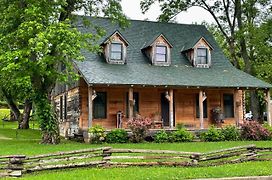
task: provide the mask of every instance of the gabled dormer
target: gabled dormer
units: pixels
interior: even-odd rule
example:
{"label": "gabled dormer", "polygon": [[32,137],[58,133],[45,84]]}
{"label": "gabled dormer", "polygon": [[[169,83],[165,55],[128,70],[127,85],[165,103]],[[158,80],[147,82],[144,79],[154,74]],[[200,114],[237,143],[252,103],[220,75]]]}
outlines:
{"label": "gabled dormer", "polygon": [[212,61],[211,56],[211,52],[213,49],[213,48],[210,44],[204,37],[201,37],[196,40],[197,41],[192,40],[186,44],[182,51],[187,57],[193,66],[199,68],[207,68],[211,67]]}
{"label": "gabled dormer", "polygon": [[116,31],[104,40],[101,45],[103,48],[103,53],[107,63],[112,64],[124,64],[126,63],[127,55],[127,48],[129,44],[128,42],[121,33],[117,30]]}
{"label": "gabled dormer", "polygon": [[153,65],[164,66],[169,66],[171,63],[171,48],[173,47],[171,44],[163,34],[159,34],[155,36],[152,39],[143,45],[145,46],[141,49],[144,54],[146,55]]}

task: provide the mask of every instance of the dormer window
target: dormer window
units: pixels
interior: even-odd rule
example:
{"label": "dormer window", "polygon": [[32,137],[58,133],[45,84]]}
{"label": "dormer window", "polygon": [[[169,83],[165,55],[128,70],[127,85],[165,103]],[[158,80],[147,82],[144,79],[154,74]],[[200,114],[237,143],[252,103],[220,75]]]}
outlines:
{"label": "dormer window", "polygon": [[167,62],[167,47],[162,45],[157,45],[156,48],[156,57],[155,55],[156,59],[156,62]]}
{"label": "dormer window", "polygon": [[110,60],[113,61],[122,61],[122,53],[123,55],[122,48],[123,50],[122,45],[121,43],[111,43],[110,54]]}
{"label": "dormer window", "polygon": [[146,42],[141,50],[147,57],[150,61],[152,65],[161,66],[169,66],[171,63],[171,48],[173,47],[167,39],[163,34],[157,34],[148,42]]}
{"label": "dormer window", "polygon": [[213,48],[204,37],[200,37],[202,38],[197,38],[197,41],[191,40],[187,43],[182,51],[183,52],[184,52],[192,65],[193,66],[199,68],[208,68],[211,66],[212,62],[211,56],[211,52],[213,49]]}
{"label": "dormer window", "polygon": [[101,45],[103,48],[103,54],[107,63],[112,64],[125,64],[126,62],[127,56],[127,52],[128,42],[121,33],[117,30],[114,33],[109,36],[103,41]]}
{"label": "dormer window", "polygon": [[197,48],[196,53],[197,54],[196,59],[196,65],[201,64],[208,64],[208,49],[206,48]]}

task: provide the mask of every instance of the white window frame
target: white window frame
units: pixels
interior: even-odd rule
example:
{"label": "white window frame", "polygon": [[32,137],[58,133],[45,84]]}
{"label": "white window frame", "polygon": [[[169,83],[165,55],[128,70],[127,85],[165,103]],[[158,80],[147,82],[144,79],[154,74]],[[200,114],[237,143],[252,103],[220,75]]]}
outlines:
{"label": "white window frame", "polygon": [[[123,62],[124,61],[123,56],[124,51],[123,53],[124,50],[123,45],[121,42],[112,42],[110,45],[110,54],[109,52],[110,59],[109,57],[110,61],[115,62]],[[121,47],[121,52],[119,51],[112,51],[112,45],[120,45]],[[112,53],[121,53],[121,59],[113,59],[112,57]]]}

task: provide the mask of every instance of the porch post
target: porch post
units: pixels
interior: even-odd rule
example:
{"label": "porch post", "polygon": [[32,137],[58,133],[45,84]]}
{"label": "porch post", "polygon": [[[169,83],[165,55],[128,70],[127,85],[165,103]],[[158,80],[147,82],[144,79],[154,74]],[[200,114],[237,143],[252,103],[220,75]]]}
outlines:
{"label": "porch post", "polygon": [[266,105],[267,109],[266,107],[267,115],[267,121],[270,127],[271,125],[272,127],[271,116],[271,104],[270,97],[270,93],[269,88],[266,92],[266,99],[267,107]]}
{"label": "porch post", "polygon": [[235,90],[234,93],[234,113],[236,125],[238,127],[240,123],[239,111],[241,104],[239,98],[238,90]]}
{"label": "porch post", "polygon": [[129,88],[129,96],[128,94],[129,98],[129,111],[128,114],[129,112],[128,116],[130,120],[131,119],[133,118],[133,108],[134,104],[133,95],[133,88]]}
{"label": "porch post", "polygon": [[93,111],[93,100],[92,96],[93,94],[93,89],[92,87],[88,87],[88,127],[89,129],[92,125],[93,113],[92,109]]}
{"label": "porch post", "polygon": [[169,120],[170,128],[172,129],[174,126],[174,100],[173,93],[173,89],[170,89],[169,92],[169,98],[170,96],[169,103]]}
{"label": "porch post", "polygon": [[203,92],[204,91],[200,90],[199,95],[199,115],[200,125],[200,129],[204,129],[204,121],[203,106]]}

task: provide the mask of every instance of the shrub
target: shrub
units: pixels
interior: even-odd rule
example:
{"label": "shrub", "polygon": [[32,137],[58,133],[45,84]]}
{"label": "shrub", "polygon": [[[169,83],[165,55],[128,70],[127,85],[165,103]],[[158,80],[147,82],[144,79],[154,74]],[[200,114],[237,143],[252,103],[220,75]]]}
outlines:
{"label": "shrub", "polygon": [[162,131],[157,132],[154,137],[155,142],[158,143],[162,143],[170,141],[169,140],[169,136],[165,130],[160,130]]}
{"label": "shrub", "polygon": [[171,137],[171,141],[176,142],[190,142],[194,139],[194,135],[186,130],[185,128],[181,128],[177,130],[178,131],[173,132]]}
{"label": "shrub", "polygon": [[89,129],[89,133],[91,134],[90,139],[91,143],[102,143],[105,139],[106,135],[105,130],[102,126],[98,125],[96,125],[94,126]]}
{"label": "shrub", "polygon": [[271,132],[268,132],[270,131],[262,126],[262,125],[255,121],[248,121],[250,122],[245,122],[241,127],[241,137],[246,140],[257,140],[255,141],[262,140],[269,140],[271,137]]}
{"label": "shrub", "polygon": [[147,133],[148,129],[148,127],[150,127],[152,122],[150,118],[147,118],[137,117],[128,121],[128,126],[132,132],[131,141],[136,143],[141,142],[143,141]]}
{"label": "shrub", "polygon": [[106,138],[106,142],[109,143],[124,143],[128,142],[128,133],[123,129],[113,129],[115,130],[111,130],[108,134],[107,132]]}
{"label": "shrub", "polygon": [[234,126],[228,125],[230,126],[227,126],[223,128],[222,129],[222,135],[224,136],[224,140],[229,141],[236,141],[240,139],[240,133],[238,129]]}
{"label": "shrub", "polygon": [[185,128],[184,124],[183,123],[179,123],[176,125],[176,129],[179,129],[177,130]]}
{"label": "shrub", "polygon": [[224,137],[221,130],[217,129],[213,126],[212,126],[207,130],[209,131],[204,132],[203,131],[200,135],[201,140],[206,141],[212,141],[212,142],[216,141],[220,141],[224,140]]}

